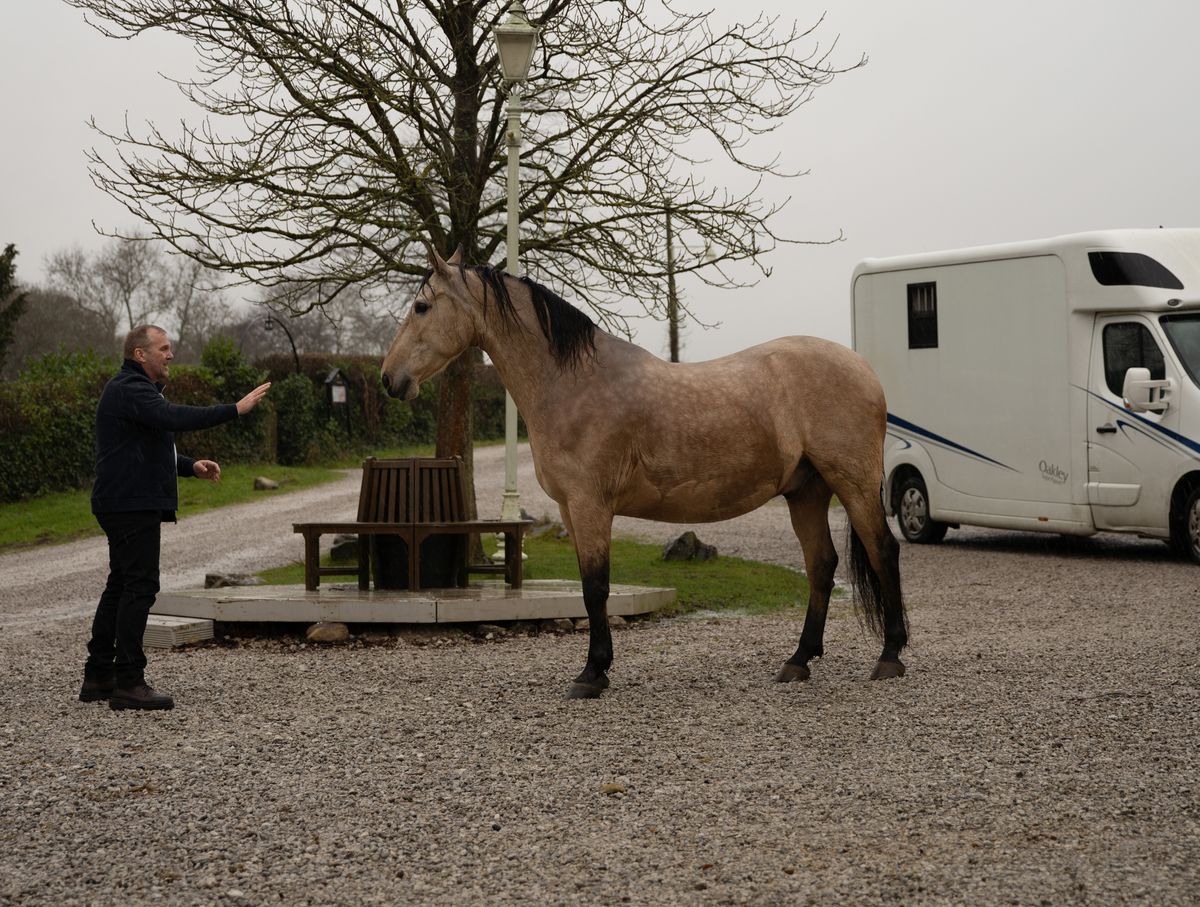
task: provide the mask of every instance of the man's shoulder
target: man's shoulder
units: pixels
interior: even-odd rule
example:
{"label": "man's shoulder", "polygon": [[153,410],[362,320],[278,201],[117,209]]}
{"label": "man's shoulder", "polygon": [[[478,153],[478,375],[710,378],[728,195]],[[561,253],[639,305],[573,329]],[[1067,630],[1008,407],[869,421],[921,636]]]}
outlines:
{"label": "man's shoulder", "polygon": [[122,369],[110,378],[101,392],[100,403],[102,407],[107,403],[111,403],[124,396],[137,395],[145,393],[157,395],[157,390],[147,376],[138,372],[126,369]]}

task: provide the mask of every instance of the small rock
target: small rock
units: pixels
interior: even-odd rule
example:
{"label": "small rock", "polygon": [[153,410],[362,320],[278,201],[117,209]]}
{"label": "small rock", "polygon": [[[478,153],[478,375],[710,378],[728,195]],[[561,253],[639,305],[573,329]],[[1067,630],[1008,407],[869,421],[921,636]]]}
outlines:
{"label": "small rock", "polygon": [[618,783],[606,783],[601,785],[600,790],[602,793],[610,796],[614,796],[618,794],[623,794],[627,792],[627,788],[625,785]]}
{"label": "small rock", "polygon": [[706,544],[699,540],[694,531],[688,530],[669,542],[664,548],[663,560],[670,561],[678,561],[693,560],[704,561],[717,558],[718,554],[716,547]]}
{"label": "small rock", "polygon": [[345,642],[349,637],[349,632],[346,624],[339,622],[329,622],[323,621],[311,625],[306,632],[306,639],[311,642],[322,643],[336,643]]}
{"label": "small rock", "polygon": [[550,522],[536,525],[527,532],[527,538],[537,538],[548,535],[552,535],[557,538],[563,537],[559,534],[564,532],[564,528],[560,523],[554,522]]}
{"label": "small rock", "polygon": [[279,488],[279,484],[278,482],[267,477],[260,476],[255,478],[254,483],[254,490],[275,490]]}
{"label": "small rock", "polygon": [[245,574],[237,574],[207,573],[205,579],[205,588],[218,588],[238,586],[254,586],[263,585],[264,581],[261,577]]}
{"label": "small rock", "polygon": [[576,632],[590,631],[590,622],[588,618],[579,618],[574,620],[573,627]]}
{"label": "small rock", "polygon": [[541,622],[541,628],[545,631],[557,633],[570,633],[574,631],[575,627],[574,623],[569,618],[558,618],[556,619],[546,619]]}
{"label": "small rock", "polygon": [[479,638],[499,638],[508,634],[505,628],[495,624],[482,623],[475,626],[474,631],[474,635]]}
{"label": "small rock", "polygon": [[356,561],[358,556],[358,536],[353,534],[338,534],[333,537],[330,553],[331,559],[335,561]]}
{"label": "small rock", "polygon": [[627,621],[622,615],[609,615],[607,619],[610,628],[622,628],[627,626]]}

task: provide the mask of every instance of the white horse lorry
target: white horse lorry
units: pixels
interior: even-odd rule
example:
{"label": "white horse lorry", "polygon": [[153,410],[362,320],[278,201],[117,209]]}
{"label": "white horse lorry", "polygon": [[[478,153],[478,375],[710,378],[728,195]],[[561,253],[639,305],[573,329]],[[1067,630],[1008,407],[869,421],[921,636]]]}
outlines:
{"label": "white horse lorry", "polygon": [[1082,535],[1112,530],[1160,539],[1200,563],[1200,229],[1155,229],[1086,233],[1028,242],[864,261],[855,268],[852,284],[853,344],[880,377],[889,403],[883,503],[908,541],[930,544],[961,524]]}

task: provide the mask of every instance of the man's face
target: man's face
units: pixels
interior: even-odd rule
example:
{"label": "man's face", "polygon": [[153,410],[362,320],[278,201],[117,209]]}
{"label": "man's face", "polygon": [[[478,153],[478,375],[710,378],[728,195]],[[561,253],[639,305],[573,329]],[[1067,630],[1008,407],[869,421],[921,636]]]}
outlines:
{"label": "man's face", "polygon": [[135,360],[141,364],[149,378],[156,383],[165,383],[169,375],[169,364],[173,358],[172,346],[169,338],[165,333],[157,331],[149,331],[147,338],[148,344],[146,348],[135,350]]}

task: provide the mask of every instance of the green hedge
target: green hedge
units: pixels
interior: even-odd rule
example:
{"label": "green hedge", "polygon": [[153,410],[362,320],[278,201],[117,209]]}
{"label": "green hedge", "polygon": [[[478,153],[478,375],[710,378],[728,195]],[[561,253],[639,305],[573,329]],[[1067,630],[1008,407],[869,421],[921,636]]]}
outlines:
{"label": "green hedge", "polygon": [[[408,404],[388,397],[381,386],[379,357],[312,355],[301,356],[301,374],[296,374],[292,357],[270,357],[251,365],[228,339],[221,338],[206,346],[199,366],[173,366],[167,397],[174,403],[201,405],[235,402],[266,379],[274,383],[266,401],[247,416],[202,432],[178,433],[176,440],[181,454],[225,462],[309,463],[386,448],[432,444],[436,434],[437,381],[425,382],[418,398]],[[89,487],[94,471],[95,407],[105,383],[121,367],[118,359],[85,352],[52,354],[31,362],[15,380],[0,385],[0,501],[9,502],[49,492]],[[479,366],[474,385],[475,437],[485,441],[504,437],[504,391],[492,368]],[[348,388],[346,404],[332,403],[327,380],[336,368]]]}
{"label": "green hedge", "polygon": [[101,390],[119,365],[114,359],[90,352],[52,354],[36,360],[13,381],[0,384],[0,500],[8,502],[53,491],[88,487],[94,474],[95,450],[95,409]]}

